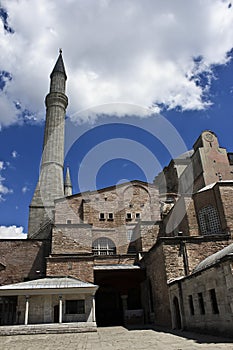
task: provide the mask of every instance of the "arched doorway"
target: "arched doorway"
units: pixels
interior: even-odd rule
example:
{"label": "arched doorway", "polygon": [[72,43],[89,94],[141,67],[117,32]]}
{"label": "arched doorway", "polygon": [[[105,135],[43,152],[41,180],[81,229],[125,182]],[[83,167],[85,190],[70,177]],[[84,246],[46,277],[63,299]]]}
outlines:
{"label": "arched doorway", "polygon": [[174,328],[176,329],[180,329],[182,328],[181,321],[181,317],[179,303],[178,298],[175,296],[173,300],[174,317]]}

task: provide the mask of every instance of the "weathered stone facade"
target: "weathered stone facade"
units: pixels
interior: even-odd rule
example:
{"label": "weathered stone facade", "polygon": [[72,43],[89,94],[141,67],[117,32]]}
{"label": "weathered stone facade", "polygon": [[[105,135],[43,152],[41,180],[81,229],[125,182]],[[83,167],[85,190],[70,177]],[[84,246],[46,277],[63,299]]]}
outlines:
{"label": "weathered stone facade", "polygon": [[196,271],[192,274],[182,279],[171,282],[169,286],[170,301],[170,305],[172,312],[172,322],[173,328],[181,328],[214,333],[216,334],[232,336],[233,326],[233,273],[232,256],[230,255],[218,260],[202,269]]}
{"label": "weathered stone facade", "polygon": [[45,259],[49,254],[51,245],[49,241],[29,240],[20,240],[2,239],[0,242],[0,285],[15,283],[38,278],[44,277],[46,273],[46,263]]}
{"label": "weathered stone facade", "polygon": [[[220,146],[217,137],[212,131],[204,131],[195,143],[192,150],[171,161],[155,179],[153,185],[140,181],[134,181],[106,188],[72,195],[72,186],[68,169],[65,181],[63,181],[64,152],[64,120],[66,107],[68,102],[65,92],[66,75],[61,53],[51,75],[50,91],[46,99],[47,112],[41,170],[39,181],[30,206],[29,223],[29,236],[27,241],[0,241],[0,284],[4,285],[46,276],[50,278],[67,276],[100,286],[96,294],[97,325],[112,325],[141,322],[151,322],[163,326],[195,327],[187,315],[187,294],[197,285],[202,293],[201,286],[204,282],[204,272],[197,278],[191,273],[201,261],[231,243],[233,236],[233,211],[232,206],[233,182],[233,156]],[[44,307],[37,310],[38,305],[48,305],[48,298],[33,301],[32,305],[43,320],[54,319],[53,303],[50,294],[50,310],[47,315]],[[219,277],[219,281],[223,281],[224,275],[229,277],[232,272],[229,266],[217,270],[216,276],[211,272],[209,288],[214,288],[211,279]],[[203,327],[205,322],[212,322],[209,314],[209,319],[198,318],[194,320]],[[20,310],[22,298],[12,300],[12,305]],[[179,282],[171,282],[178,278],[183,280],[182,285],[184,289],[182,296]],[[180,319],[174,320],[174,306],[176,313],[180,307]],[[232,311],[228,308],[228,319],[221,318],[225,324],[231,319],[229,315]],[[206,330],[215,329],[216,322],[214,327],[205,327]],[[71,316],[65,321],[73,321]],[[225,306],[221,306],[222,313]]]}

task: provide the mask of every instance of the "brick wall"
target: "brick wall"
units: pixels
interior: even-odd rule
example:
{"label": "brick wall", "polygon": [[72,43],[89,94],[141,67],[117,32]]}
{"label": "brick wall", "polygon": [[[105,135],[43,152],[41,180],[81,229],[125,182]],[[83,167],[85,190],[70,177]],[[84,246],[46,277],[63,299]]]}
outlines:
{"label": "brick wall", "polygon": [[15,283],[24,281],[24,279],[30,279],[30,280],[45,276],[45,261],[44,257],[49,255],[49,241],[23,240],[0,240],[0,262],[5,266],[0,272],[0,285]]}
{"label": "brick wall", "polygon": [[46,270],[47,276],[69,276],[77,278],[83,281],[94,283],[93,262],[93,257],[52,257],[47,258],[47,268]]}

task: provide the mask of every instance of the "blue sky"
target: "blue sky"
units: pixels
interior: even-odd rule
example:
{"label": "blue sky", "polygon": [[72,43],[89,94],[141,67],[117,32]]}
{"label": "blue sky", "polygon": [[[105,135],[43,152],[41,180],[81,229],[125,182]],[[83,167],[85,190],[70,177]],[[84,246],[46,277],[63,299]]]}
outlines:
{"label": "blue sky", "polygon": [[75,1],[61,2],[59,8],[54,1],[13,1],[2,1],[0,40],[1,57],[0,62],[0,127],[0,237],[21,237],[21,232],[27,232],[28,209],[38,177],[42,148],[45,110],[44,99],[49,89],[49,75],[57,58],[58,48],[62,47],[68,77],[67,90],[69,101],[66,123],[67,136],[65,166],[69,165],[75,192],[104,187],[135,179],[152,182],[154,177],[173,157],[191,148],[201,131],[208,129],[213,130],[219,138],[220,145],[232,152],[233,104],[233,64],[232,60],[233,36],[233,17],[231,3],[227,1],[190,1],[188,7],[184,0],[175,7],[173,1],[146,1],[143,8],[140,1],[112,1],[88,2]]}

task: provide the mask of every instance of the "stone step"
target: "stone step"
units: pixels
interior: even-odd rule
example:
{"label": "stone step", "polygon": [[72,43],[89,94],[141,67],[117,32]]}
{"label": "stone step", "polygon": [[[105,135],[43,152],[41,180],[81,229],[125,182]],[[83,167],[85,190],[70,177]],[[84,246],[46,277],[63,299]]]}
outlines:
{"label": "stone step", "polygon": [[96,323],[92,322],[82,322],[78,323],[74,323],[52,324],[20,325],[4,326],[0,326],[0,336],[7,335],[15,335],[44,334],[48,334],[71,333],[77,333],[92,332],[96,332],[97,328]]}

